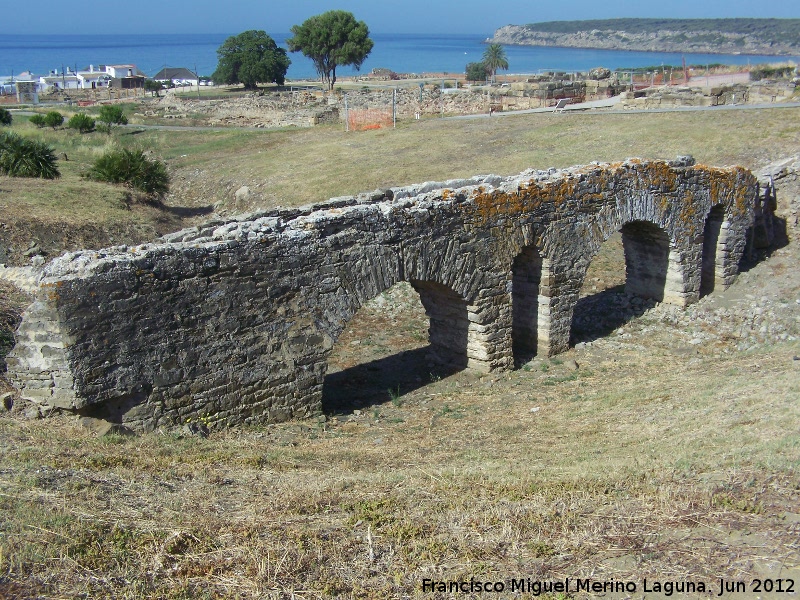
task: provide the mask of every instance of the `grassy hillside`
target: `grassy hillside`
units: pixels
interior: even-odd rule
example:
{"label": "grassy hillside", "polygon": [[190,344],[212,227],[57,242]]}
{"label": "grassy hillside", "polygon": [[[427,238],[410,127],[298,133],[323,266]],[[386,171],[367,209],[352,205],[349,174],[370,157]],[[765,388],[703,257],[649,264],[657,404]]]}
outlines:
{"label": "grassy hillside", "polygon": [[[800,151],[798,108],[753,111],[689,112],[620,115],[580,114],[565,116],[537,114],[459,121],[437,119],[400,123],[397,129],[347,133],[333,125],[301,130],[261,131],[234,129],[219,131],[122,129],[110,136],[100,132],[83,136],[71,130],[38,130],[21,117],[14,124],[15,131],[47,143],[69,160],[59,160],[62,178],[52,181],[0,177],[0,210],[8,227],[0,230],[0,247],[13,246],[18,250],[7,258],[10,264],[26,264],[30,261],[23,254],[32,238],[51,257],[62,250],[141,242],[162,233],[209,218],[215,208],[228,214],[278,206],[296,206],[379,188],[489,173],[508,176],[528,168],[564,167],[596,160],[612,162],[630,156],[671,159],[680,154],[692,154],[701,162],[720,165],[739,164],[752,169],[785,153]],[[85,180],[81,176],[100,154],[115,147],[148,149],[167,162],[174,190],[161,209],[126,201],[125,188]],[[235,192],[245,185],[251,190],[247,201],[236,201]]]}
{"label": "grassy hillside", "polygon": [[[325,419],[226,430],[202,439],[179,429],[134,437],[100,436],[66,413],[38,420],[0,411],[0,598],[186,599],[473,598],[423,592],[424,579],[506,582],[506,593],[481,596],[585,600],[589,593],[512,595],[510,580],[555,581],[566,577],[633,582],[642,598],[643,582],[703,582],[708,593],[671,595],[694,600],[717,596],[717,578],[750,583],[753,578],[800,582],[800,403],[800,270],[800,250],[792,243],[746,273],[726,292],[716,292],[687,310],[659,307],[614,321],[614,310],[583,313],[586,322],[611,319],[614,328],[556,358],[538,358],[511,373],[439,375],[423,361],[428,321],[412,288],[399,285],[362,308],[335,346],[325,390]],[[234,209],[233,192],[243,184],[254,190],[253,206],[294,205],[383,186],[491,172],[500,174],[635,156],[668,158],[691,152],[703,163],[756,166],[800,151],[800,108],[620,115],[544,114],[464,121],[436,119],[401,124],[398,129],[348,133],[332,126],[299,131],[140,131],[79,137],[68,131],[33,131],[24,121],[14,124],[25,135],[38,136],[70,156],[60,181],[0,180],[0,215],[24,236],[31,221],[45,218],[68,232],[81,223],[139,219],[155,228],[157,208],[124,205],[119,187],[86,186],[79,175],[106,144],[150,148],[165,159],[179,190],[161,212],[176,214],[217,201]],[[606,242],[590,268],[584,293],[616,301],[626,272],[619,235]],[[778,183],[781,211],[800,190]],[[792,218],[790,236],[800,233]]]}

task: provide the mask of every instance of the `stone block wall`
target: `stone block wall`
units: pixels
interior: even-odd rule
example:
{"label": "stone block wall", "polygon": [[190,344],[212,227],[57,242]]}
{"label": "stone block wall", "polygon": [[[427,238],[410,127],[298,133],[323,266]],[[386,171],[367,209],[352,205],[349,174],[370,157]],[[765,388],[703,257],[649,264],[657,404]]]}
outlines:
{"label": "stone block wall", "polygon": [[408,281],[417,290],[430,319],[431,354],[445,364],[485,371],[505,370],[534,353],[552,355],[568,349],[572,313],[589,264],[603,242],[617,230],[625,234],[628,281],[633,291],[683,305],[698,299],[700,292],[706,218],[714,206],[722,220],[714,257],[715,280],[726,286],[736,271],[751,220],[758,183],[745,169],[711,169],[686,158],[671,162],[638,160],[546,171],[529,170],[513,177],[484,176],[455,181],[426,183],[356,196],[295,210],[277,210],[173,233],[157,243],[67,254],[48,264],[18,332],[18,343],[7,361],[10,376],[24,397],[40,404],[107,418],[139,430],[176,425],[208,413],[214,426],[274,422],[319,412],[328,356],[340,333],[362,304],[401,281]]}

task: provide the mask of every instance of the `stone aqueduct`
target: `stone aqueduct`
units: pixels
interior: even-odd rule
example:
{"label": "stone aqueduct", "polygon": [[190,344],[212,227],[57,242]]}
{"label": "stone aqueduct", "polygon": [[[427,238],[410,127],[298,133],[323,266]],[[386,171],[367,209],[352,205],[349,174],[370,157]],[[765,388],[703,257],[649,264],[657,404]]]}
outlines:
{"label": "stone aqueduct", "polygon": [[740,168],[708,168],[685,156],[671,162],[632,159],[616,164],[594,164],[562,170],[528,171],[513,177],[484,176],[463,180],[423,184],[352,197],[295,210],[281,210],[171,234],[158,243],[67,254],[49,263],[38,283],[36,300],[24,314],[15,349],[7,360],[10,377],[25,398],[43,405],[111,418],[141,431],[180,423],[198,414],[209,414],[217,425],[277,421],[319,412],[328,355],[341,332],[362,304],[401,281],[408,281],[419,294],[430,321],[430,351],[440,363],[486,371],[512,369],[517,355],[553,355],[567,350],[572,316],[587,268],[604,240],[621,230],[626,262],[626,291],[684,307],[715,286],[728,286],[737,275],[759,187],[752,173]]}

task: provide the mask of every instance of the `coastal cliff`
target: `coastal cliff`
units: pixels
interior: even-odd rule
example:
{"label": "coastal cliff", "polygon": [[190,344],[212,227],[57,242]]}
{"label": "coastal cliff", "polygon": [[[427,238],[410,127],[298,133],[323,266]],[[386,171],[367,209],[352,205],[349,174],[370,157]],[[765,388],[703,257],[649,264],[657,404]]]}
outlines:
{"label": "coastal cliff", "polygon": [[611,19],[607,20],[561,21],[505,26],[497,29],[488,42],[501,44],[666,52],[736,54],[754,54],[784,56],[800,55],[800,19]]}

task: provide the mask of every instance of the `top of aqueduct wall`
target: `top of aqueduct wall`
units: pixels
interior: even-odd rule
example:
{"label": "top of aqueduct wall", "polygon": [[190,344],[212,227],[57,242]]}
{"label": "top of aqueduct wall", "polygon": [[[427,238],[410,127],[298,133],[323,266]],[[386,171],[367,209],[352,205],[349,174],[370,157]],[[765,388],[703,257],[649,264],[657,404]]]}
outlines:
{"label": "top of aqueduct wall", "polygon": [[[116,246],[98,250],[83,250],[66,253],[47,264],[38,277],[40,283],[86,277],[150,256],[196,248],[210,248],[235,242],[252,242],[277,235],[302,245],[313,230],[325,237],[334,222],[346,223],[399,211],[431,210],[461,205],[471,216],[466,220],[482,227],[504,215],[524,214],[549,202],[558,217],[558,206],[570,201],[570,192],[584,180],[597,180],[598,196],[605,181],[630,174],[651,192],[668,193],[675,182],[674,169],[689,168],[709,175],[711,197],[733,193],[737,195],[730,207],[741,215],[748,209],[746,189],[755,185],[754,175],[740,167],[711,167],[695,163],[691,156],[681,156],[671,161],[631,158],[615,163],[592,162],[586,165],[543,170],[529,169],[513,176],[485,175],[380,189],[351,196],[343,196],[295,208],[276,208],[208,222],[165,235],[153,242],[134,246]],[[683,234],[697,235],[694,215],[683,211],[672,221],[684,220]],[[735,191],[731,189],[731,176],[743,184]]]}

